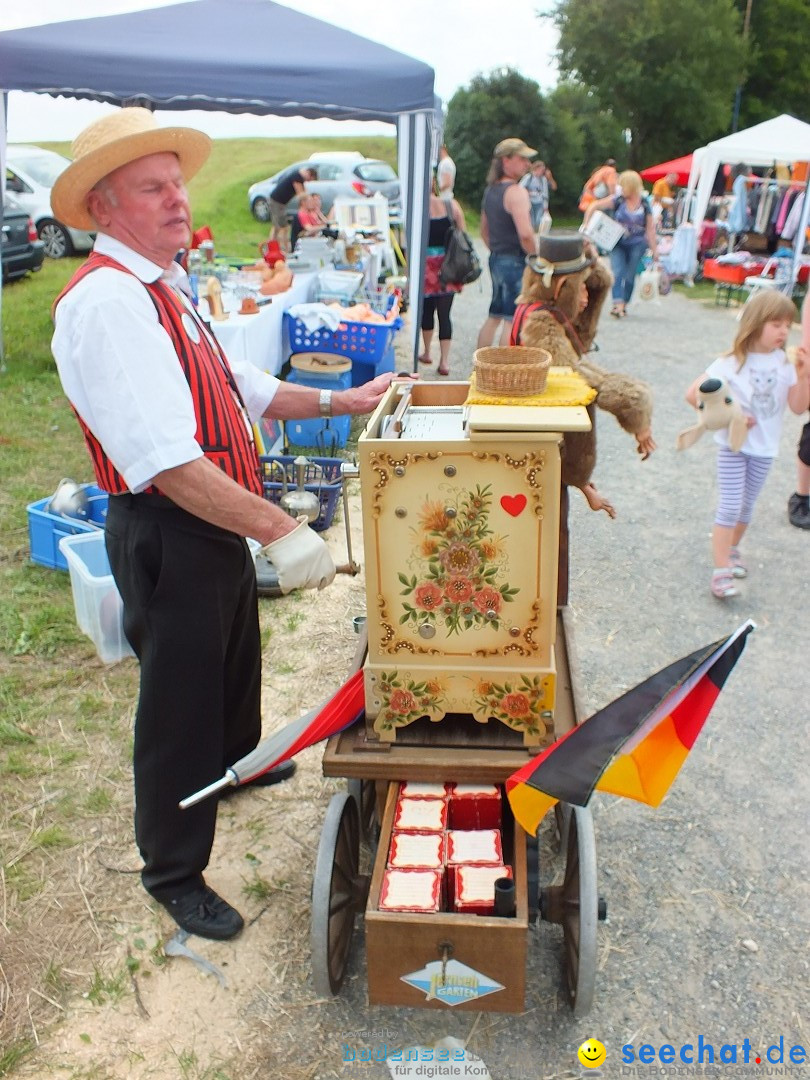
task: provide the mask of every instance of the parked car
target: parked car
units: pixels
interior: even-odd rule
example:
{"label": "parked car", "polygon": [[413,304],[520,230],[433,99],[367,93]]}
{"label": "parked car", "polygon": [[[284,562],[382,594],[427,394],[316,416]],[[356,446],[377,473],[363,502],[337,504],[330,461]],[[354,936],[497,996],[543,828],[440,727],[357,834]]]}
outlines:
{"label": "parked car", "polygon": [[[303,168],[316,169],[317,179],[305,183],[307,192],[321,194],[323,213],[328,214],[336,196],[370,196],[380,192],[389,200],[389,218],[394,222],[400,221],[402,215],[400,182],[395,171],[386,161],[366,158],[358,152],[324,152],[312,154],[308,159],[296,163],[268,178],[252,185],[248,191],[249,206],[254,217],[261,222],[270,222],[269,198],[278,183],[288,175]],[[288,217],[293,218],[298,208],[297,196],[287,206]]]}
{"label": "parked car", "polygon": [[39,238],[44,242],[46,256],[56,259],[76,253],[89,251],[92,247],[94,239],[93,233],[71,228],[55,219],[51,210],[50,197],[51,189],[56,179],[70,163],[69,159],[52,151],[34,146],[17,144],[8,146],[6,168],[6,190],[12,192],[22,206],[33,218]]}
{"label": "parked car", "polygon": [[3,202],[2,233],[2,281],[22,276],[30,271],[37,271],[41,268],[44,258],[44,244],[38,239],[34,223],[28,212],[19,205],[11,194],[6,193]]}

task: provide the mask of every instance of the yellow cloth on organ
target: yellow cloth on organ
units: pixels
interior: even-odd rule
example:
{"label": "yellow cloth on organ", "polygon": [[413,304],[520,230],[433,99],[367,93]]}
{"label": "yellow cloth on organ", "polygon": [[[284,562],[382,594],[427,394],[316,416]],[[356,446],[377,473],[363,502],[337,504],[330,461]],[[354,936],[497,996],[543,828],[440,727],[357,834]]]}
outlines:
{"label": "yellow cloth on organ", "polygon": [[552,366],[549,370],[545,389],[541,393],[529,395],[491,395],[478,390],[476,386],[475,372],[471,373],[469,390],[465,404],[517,406],[549,406],[562,407],[587,406],[596,398],[597,393],[580,374],[567,367]]}

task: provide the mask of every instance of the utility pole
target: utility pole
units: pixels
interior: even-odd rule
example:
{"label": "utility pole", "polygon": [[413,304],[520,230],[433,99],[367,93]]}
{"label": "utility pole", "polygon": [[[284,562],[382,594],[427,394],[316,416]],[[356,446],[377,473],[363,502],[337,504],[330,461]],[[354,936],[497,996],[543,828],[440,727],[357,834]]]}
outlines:
{"label": "utility pole", "polygon": [[[738,85],[735,93],[731,129],[731,133],[735,133],[738,128],[739,117],[743,85],[742,80]],[[750,24],[750,19],[753,0],[747,0],[744,17],[743,32],[743,41],[747,42]]]}

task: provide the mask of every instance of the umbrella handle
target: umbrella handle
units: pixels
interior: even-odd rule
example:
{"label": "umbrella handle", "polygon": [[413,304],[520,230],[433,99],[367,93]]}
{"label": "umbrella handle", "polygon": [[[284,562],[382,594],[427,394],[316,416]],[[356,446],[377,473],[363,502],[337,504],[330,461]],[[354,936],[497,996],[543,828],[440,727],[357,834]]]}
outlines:
{"label": "umbrella handle", "polygon": [[179,806],[182,809],[190,808],[214,794],[227,788],[238,784],[238,776],[232,769],[228,769],[223,777],[204,788],[189,796],[180,801]]}

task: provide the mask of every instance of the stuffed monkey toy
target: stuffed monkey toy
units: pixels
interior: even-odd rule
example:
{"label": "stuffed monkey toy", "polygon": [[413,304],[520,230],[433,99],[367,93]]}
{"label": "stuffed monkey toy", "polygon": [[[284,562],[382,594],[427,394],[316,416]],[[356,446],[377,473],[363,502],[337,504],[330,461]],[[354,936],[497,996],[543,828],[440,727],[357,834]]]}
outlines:
{"label": "stuffed monkey toy", "polygon": [[[572,367],[597,393],[595,404],[615,416],[622,428],[635,436],[639,452],[645,460],[655,447],[651,432],[652,394],[648,384],[629,375],[607,371],[584,356],[592,346],[601,310],[612,284],[612,274],[599,262],[595,249],[579,234],[550,234],[539,237],[539,254],[528,258],[513,324],[511,344],[544,348],[551,354],[553,365]],[[605,510],[611,518],[617,516],[613,505],[598,492],[591,479],[596,461],[595,410],[589,406],[592,430],[584,433],[566,432],[563,441],[562,482],[580,489],[593,510]]]}

